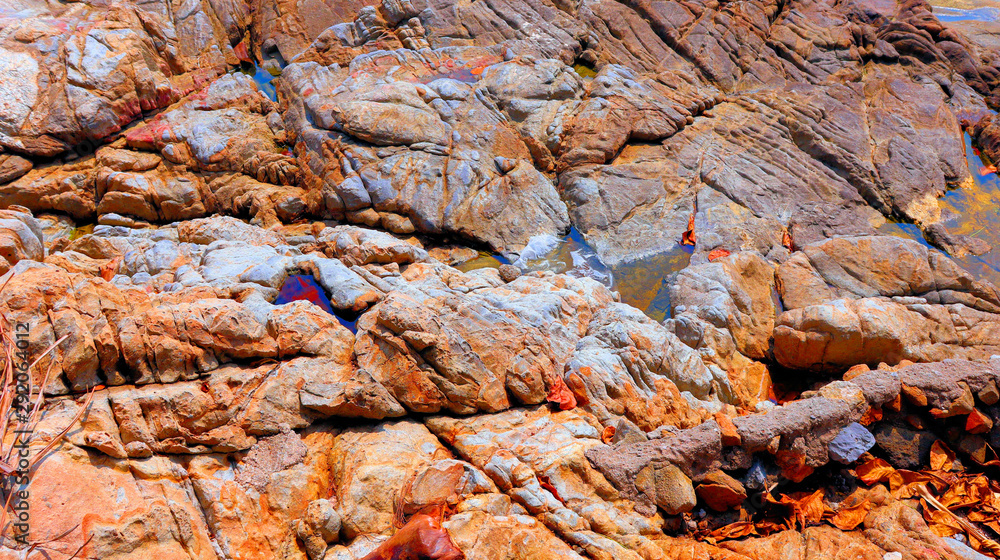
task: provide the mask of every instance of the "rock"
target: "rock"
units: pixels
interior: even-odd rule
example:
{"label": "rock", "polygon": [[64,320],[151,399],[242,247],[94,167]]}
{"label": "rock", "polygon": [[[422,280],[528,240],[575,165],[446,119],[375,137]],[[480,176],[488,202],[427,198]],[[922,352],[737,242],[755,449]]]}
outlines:
{"label": "rock", "polygon": [[[323,195],[326,215],[335,219],[370,207],[382,213],[382,226],[396,232],[450,233],[470,237],[500,250],[519,250],[532,235],[561,232],[569,225],[565,208],[550,180],[529,164],[522,163],[502,174],[483,152],[522,161],[532,158],[517,132],[506,123],[506,119],[483,103],[468,85],[449,79],[431,80],[419,87],[402,77],[429,78],[436,73],[417,57],[406,55],[393,83],[379,83],[379,75],[389,68],[377,59],[357,63],[350,69],[306,63],[288,65],[282,73],[281,89],[290,106],[285,115],[287,130],[295,136],[296,153],[305,164],[303,179],[308,188]],[[327,159],[322,151],[322,138],[334,138],[343,146],[337,159]],[[466,54],[451,54],[471,58],[493,56],[477,48],[469,48]],[[316,83],[324,83],[322,96],[314,93]],[[337,87],[347,82],[351,87]]]}
{"label": "rock", "polygon": [[502,264],[499,269],[500,276],[503,281],[508,283],[513,281],[522,274],[519,268],[510,265]]}
{"label": "rock", "polygon": [[855,558],[867,560],[884,560],[884,551],[859,532],[841,532],[828,526],[806,527],[802,532],[794,531],[784,531],[764,538],[720,543],[720,547],[744,555],[740,558],[761,559],[771,557],[808,560],[818,560],[822,558],[831,558],[840,559]]}
{"label": "rock", "polygon": [[[915,230],[946,253],[990,259],[988,244],[945,208],[971,190],[963,126],[987,157],[997,148],[995,119],[980,120],[1000,101],[999,46],[973,24],[941,22],[924,0],[681,2],[526,0],[457,3],[443,0],[149,0],[133,3],[8,1],[0,13],[0,315],[27,328],[25,355],[41,358],[31,376],[47,396],[29,450],[48,453],[31,474],[31,541],[90,558],[249,558],[350,560],[388,558],[657,560],[663,558],[951,558],[953,548],[881,485],[859,491],[872,507],[861,530],[846,532],[824,525],[721,541],[715,546],[695,539],[737,519],[733,507],[787,479],[805,492],[828,484],[811,473],[834,460],[856,460],[875,432],[875,454],[912,469],[925,467],[928,443],[942,436],[973,463],[996,444],[1000,296],[995,287],[921,242],[875,234]],[[772,380],[781,370],[802,377],[806,390],[795,400],[774,399]],[[276,298],[304,276],[319,286],[277,306]],[[663,322],[621,301],[648,305],[671,316]],[[556,246],[549,271],[529,271]],[[811,385],[814,371],[836,380]]]}
{"label": "rock", "polygon": [[298,182],[299,170],[294,158],[283,154],[265,116],[275,109],[271,102],[260,94],[251,78],[241,73],[232,73],[220,77],[195,95],[191,95],[156,115],[149,124],[130,129],[125,136],[126,144],[133,149],[157,150],[171,163],[185,165],[195,170],[241,172],[259,181],[281,185],[292,185]]}
{"label": "rock", "polygon": [[724,472],[720,470],[708,473],[700,482],[696,489],[697,496],[702,500],[712,509],[721,512],[737,506],[747,497],[746,491],[741,483]]}
{"label": "rock", "polygon": [[805,246],[776,269],[780,294],[786,309],[798,309],[837,299],[857,299],[883,297],[918,297],[926,299],[929,304],[960,302],[969,307],[986,312],[997,312],[1000,308],[1000,297],[995,286],[976,279],[950,259],[914,241],[895,237],[876,236],[832,239]]}
{"label": "rock", "polygon": [[[38,157],[57,156],[78,144],[98,142],[115,133],[146,111],[162,108],[221,73],[237,60],[222,25],[210,23],[220,17],[210,2],[197,2],[183,14],[136,6],[103,6],[91,11],[40,7],[28,17],[14,19],[7,25],[8,34],[0,46],[6,64],[0,68],[5,78],[1,97],[5,99],[0,137],[3,148]],[[41,71],[48,68],[60,68],[59,73],[50,76]],[[177,43],[181,36],[184,43],[182,48]]]}
{"label": "rock", "polygon": [[874,432],[875,439],[880,450],[885,453],[889,463],[897,468],[908,469],[917,469],[924,465],[928,464],[930,450],[931,446],[938,438],[929,432],[912,430],[906,427],[883,424],[877,427]]}
{"label": "rock", "polygon": [[[807,475],[816,467],[826,464],[830,458],[828,445],[846,426],[861,419],[869,407],[878,407],[895,399],[901,390],[898,379],[893,373],[870,372],[850,382],[840,381],[832,382],[807,398],[771,408],[767,411],[736,418],[733,422],[740,437],[743,460],[730,467],[743,469],[750,468],[753,453],[767,452],[773,455],[788,474],[797,473]],[[639,472],[666,462],[681,468],[688,475],[696,479],[723,466],[722,433],[714,419],[692,428],[680,430],[669,436],[642,442],[597,447],[587,451],[587,459],[628,498],[636,501],[639,508],[649,511],[653,502],[652,487],[638,487],[637,477]]]}
{"label": "rock", "polygon": [[0,274],[6,273],[12,266],[25,259],[37,261],[44,261],[45,251],[44,240],[41,226],[27,209],[14,207],[6,210],[0,210]]}
{"label": "rock", "polygon": [[876,444],[875,437],[863,425],[856,423],[852,423],[842,429],[830,443],[829,448],[830,458],[842,464],[851,464]]}
{"label": "rock", "polygon": [[19,178],[29,172],[33,167],[32,162],[20,156],[9,154],[0,154],[0,184],[7,183]]}
{"label": "rock", "polygon": [[420,247],[383,232],[352,226],[338,226],[329,230],[323,230],[317,242],[328,256],[337,258],[349,266],[357,265],[394,263],[402,265],[425,261],[429,258],[427,252]]}
{"label": "rock", "polygon": [[674,515],[692,510],[698,501],[691,480],[679,469],[673,465],[668,464],[661,467],[648,466],[639,472],[635,481],[636,486],[648,495],[652,496],[655,504],[670,515]]}
{"label": "rock", "polygon": [[543,557],[557,559],[578,560],[583,558],[568,545],[550,532],[545,526],[534,518],[524,515],[508,515],[498,516],[476,511],[460,513],[443,524],[455,545],[468,558],[482,558],[486,559],[499,558],[522,559]]}
{"label": "rock", "polygon": [[[671,288],[672,318],[674,329],[685,342],[696,348],[707,346],[714,348],[719,355],[726,356],[736,351],[751,358],[762,359],[768,356],[775,309],[771,293],[774,281],[774,271],[764,259],[752,253],[739,253],[713,263],[687,267],[681,272]],[[692,330],[700,330],[700,337],[695,339]],[[701,324],[696,328],[692,323]]]}
{"label": "rock", "polygon": [[990,382],[982,389],[977,393],[977,397],[985,404],[991,406],[1000,401],[1000,391],[997,386],[997,382]]}
{"label": "rock", "polygon": [[306,509],[306,516],[296,523],[296,535],[304,542],[309,557],[313,560],[320,560],[324,557],[328,543],[336,543],[339,539],[339,534],[341,527],[341,518],[329,500],[321,499],[310,502]]}
{"label": "rock", "polygon": [[996,288],[989,283],[977,281],[947,258],[913,242],[893,238],[874,237],[836,239],[805,247],[777,269],[782,299],[788,309],[778,318],[774,331],[775,358],[783,365],[805,369],[841,369],[863,362],[873,366],[880,362],[896,363],[904,359],[915,361],[938,361],[948,358],[984,359],[997,351],[993,342],[1000,309]]}
{"label": "rock", "polygon": [[[359,319],[356,349],[359,366],[373,372],[409,410],[420,412],[447,410],[460,413],[501,411],[515,403],[534,404],[544,402],[552,386],[566,374],[566,365],[581,378],[591,406],[600,409],[603,416],[614,414],[649,418],[648,409],[662,416],[696,415],[680,397],[678,388],[692,392],[697,398],[709,398],[710,376],[699,359],[656,323],[621,304],[614,304],[609,290],[588,279],[570,279],[531,275],[504,285],[497,274],[459,274],[426,264],[411,265],[402,279],[409,280]],[[651,380],[645,387],[630,380],[635,396],[622,395],[607,388],[627,376],[627,367],[612,349],[635,344],[619,334],[623,325],[646,335],[635,340],[649,340],[648,352],[636,356]],[[593,335],[581,340],[588,329]]]}
{"label": "rock", "polygon": [[67,214],[76,220],[93,220],[96,216],[95,183],[96,173],[95,168],[96,158],[90,157],[65,165],[52,164],[36,167],[18,179],[6,184],[0,184],[0,207],[18,205],[28,208],[34,212],[55,212]]}

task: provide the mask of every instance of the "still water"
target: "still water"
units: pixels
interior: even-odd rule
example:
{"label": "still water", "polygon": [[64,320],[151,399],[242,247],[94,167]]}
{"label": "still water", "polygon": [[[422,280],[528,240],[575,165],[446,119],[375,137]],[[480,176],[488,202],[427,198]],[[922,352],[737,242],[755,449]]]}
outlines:
{"label": "still water", "polygon": [[[938,200],[943,222],[952,233],[976,237],[988,243],[993,249],[982,255],[952,256],[953,260],[977,277],[1000,286],[1000,178],[988,165],[973,146],[970,136],[965,134],[965,148],[967,163],[973,182],[951,190]],[[888,223],[880,229],[881,233],[911,238],[929,246],[917,225],[902,223]]]}

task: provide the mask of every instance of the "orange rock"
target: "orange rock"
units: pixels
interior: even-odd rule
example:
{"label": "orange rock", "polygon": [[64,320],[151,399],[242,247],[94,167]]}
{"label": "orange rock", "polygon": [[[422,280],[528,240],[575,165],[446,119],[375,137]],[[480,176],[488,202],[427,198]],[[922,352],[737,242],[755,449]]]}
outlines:
{"label": "orange rock", "polygon": [[720,412],[715,414],[714,418],[720,429],[722,440],[722,444],[725,446],[739,446],[742,442],[742,438],[736,428],[731,419],[723,413]]}
{"label": "orange rock", "polygon": [[984,414],[977,409],[973,409],[967,418],[965,429],[968,432],[974,434],[980,434],[988,432],[993,428],[993,420],[988,416]]}
{"label": "orange rock", "polygon": [[917,406],[925,407],[929,404],[926,396],[920,388],[903,385],[902,388],[902,394],[906,396],[909,402]]}
{"label": "orange rock", "polygon": [[858,364],[848,369],[843,376],[843,380],[848,381],[864,373],[871,371],[869,366],[866,364]]}
{"label": "orange rock", "polygon": [[433,560],[459,560],[464,558],[464,554],[453,544],[448,533],[441,527],[442,517],[441,508],[429,508],[424,511],[415,515],[394,535],[375,550],[363,558],[363,560],[389,560],[407,558]]}
{"label": "orange rock", "polygon": [[565,380],[566,384],[576,399],[578,405],[585,405],[590,402],[585,383],[578,373],[573,372],[568,375]]}
{"label": "orange rock", "polygon": [[740,482],[727,474],[720,470],[709,473],[697,488],[696,493],[706,504],[710,508],[716,511],[725,511],[741,504],[747,497],[746,491]]}
{"label": "orange rock", "polygon": [[902,404],[901,395],[897,394],[895,398],[891,401],[883,406],[887,409],[893,412],[900,412],[902,408]]}

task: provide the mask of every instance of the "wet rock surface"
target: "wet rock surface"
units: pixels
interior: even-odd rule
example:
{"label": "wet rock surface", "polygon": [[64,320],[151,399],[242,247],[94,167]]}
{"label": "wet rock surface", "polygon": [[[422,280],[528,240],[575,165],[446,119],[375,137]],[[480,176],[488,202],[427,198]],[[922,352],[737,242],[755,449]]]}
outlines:
{"label": "wet rock surface", "polygon": [[[28,544],[5,534],[0,556],[189,559],[566,559],[963,558],[962,546],[921,495],[899,491],[921,472],[991,472],[1000,440],[1000,294],[990,274],[995,236],[963,227],[948,196],[970,191],[1000,154],[998,42],[981,28],[939,19],[924,1],[754,0],[735,2],[513,0],[499,3],[432,0],[48,2],[19,0],[0,8],[0,306],[9,367],[33,360],[31,386],[46,397],[28,449],[43,458],[31,471]],[[869,484],[879,460],[901,478]],[[771,522],[773,509],[787,508],[790,522]],[[985,167],[969,168],[974,147]]]}

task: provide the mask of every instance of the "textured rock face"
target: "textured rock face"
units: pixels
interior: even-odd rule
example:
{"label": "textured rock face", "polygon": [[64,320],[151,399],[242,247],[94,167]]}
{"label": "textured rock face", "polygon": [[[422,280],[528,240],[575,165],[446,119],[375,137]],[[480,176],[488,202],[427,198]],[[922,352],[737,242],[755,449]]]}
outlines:
{"label": "textured rock face", "polygon": [[162,1],[142,4],[92,8],[84,4],[47,6],[41,2],[27,11],[36,17],[5,17],[4,38],[1,48],[4,78],[2,116],[0,120],[0,147],[34,156],[55,156],[84,141],[97,141],[115,133],[146,111],[161,108],[187,93],[202,86],[238,60],[228,42],[225,21],[234,14],[216,12],[212,2],[197,2],[178,12]]}
{"label": "textured rock face", "polygon": [[782,365],[804,369],[845,368],[857,363],[897,362],[903,359],[918,361],[937,361],[949,358],[984,359],[997,352],[1000,334],[1000,297],[992,284],[977,281],[947,258],[912,241],[885,237],[856,237],[831,240],[804,247],[779,267],[776,273],[786,311],[778,317],[774,331],[775,358]]}
{"label": "textured rock face", "polygon": [[[150,559],[431,560],[864,558],[949,559],[961,557],[921,519],[919,500],[877,487],[863,490],[868,514],[850,531],[810,513],[737,539],[716,536],[802,490],[839,492],[857,482],[858,462],[878,457],[901,469],[927,469],[934,443],[945,439],[971,473],[1000,442],[1000,291],[946,256],[992,258],[990,243],[956,225],[937,198],[971,184],[964,130],[987,159],[997,159],[1000,57],[983,34],[970,38],[937,19],[923,0],[749,0],[738,2],[509,0],[504,2],[433,0],[89,0],[67,3],[9,0],[0,13],[0,329],[34,364],[32,383],[47,397],[29,449],[45,456],[32,471],[30,546],[9,538],[0,543],[0,557]],[[644,270],[650,274],[663,322],[623,302]],[[909,222],[928,243],[888,236],[888,220]],[[572,270],[532,268],[553,245]],[[657,272],[650,263],[673,259],[676,266]],[[293,281],[316,287],[295,296]]]}
{"label": "textured rock face", "polygon": [[[551,180],[534,167],[531,154],[520,136],[472,85],[448,76],[447,68],[473,66],[478,68],[498,62],[496,56],[479,48],[434,53],[435,64],[404,50],[399,61],[395,55],[362,58],[341,69],[313,64],[290,65],[283,73],[282,92],[290,106],[285,115],[286,126],[296,139],[296,152],[305,163],[303,183],[322,195],[328,216],[363,222],[366,210],[379,212],[381,226],[392,231],[457,234],[484,242],[498,250],[515,251],[524,246],[531,235],[562,232],[568,225],[566,210]],[[394,82],[386,85],[380,76],[399,63]]]}

